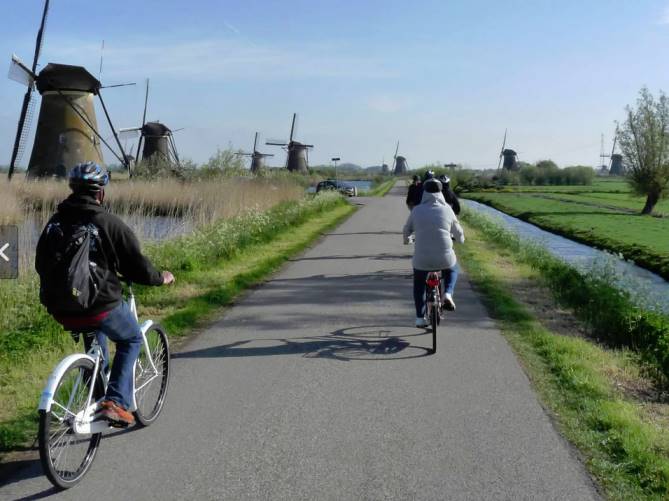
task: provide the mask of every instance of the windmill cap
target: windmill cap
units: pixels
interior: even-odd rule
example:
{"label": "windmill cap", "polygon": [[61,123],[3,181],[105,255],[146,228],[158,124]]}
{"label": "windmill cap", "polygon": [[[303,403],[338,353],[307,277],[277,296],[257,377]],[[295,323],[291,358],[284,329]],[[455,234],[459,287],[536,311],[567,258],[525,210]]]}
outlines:
{"label": "windmill cap", "polygon": [[171,133],[171,131],[168,127],[163,124],[159,122],[148,122],[144,124],[142,130],[144,135],[149,136],[163,136],[167,135]]}
{"label": "windmill cap", "polygon": [[101,83],[87,71],[84,67],[59,64],[53,63],[48,63],[37,77],[36,85],[39,92],[43,93],[47,91],[62,90],[60,91],[72,90],[92,93],[96,95],[101,87]]}

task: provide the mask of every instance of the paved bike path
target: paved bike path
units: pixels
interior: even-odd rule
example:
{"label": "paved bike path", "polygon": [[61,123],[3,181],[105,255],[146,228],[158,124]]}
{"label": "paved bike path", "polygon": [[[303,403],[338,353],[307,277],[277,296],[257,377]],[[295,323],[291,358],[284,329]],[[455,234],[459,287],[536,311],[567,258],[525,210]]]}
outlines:
{"label": "paved bike path", "polygon": [[[426,354],[432,338],[425,330],[413,328],[410,256],[412,248],[402,245],[401,228],[407,215],[401,187],[382,198],[359,199],[365,204],[355,215],[267,283],[248,294],[219,320],[175,355],[167,404],[159,420],[148,429],[115,434],[103,440],[94,465],[81,485],[54,498],[73,499],[352,499],[598,499],[598,495],[584,468],[540,406],[521,367],[463,275],[454,295],[459,309],[448,318],[435,355]],[[0,499],[37,498],[54,493],[35,463],[0,489]]]}

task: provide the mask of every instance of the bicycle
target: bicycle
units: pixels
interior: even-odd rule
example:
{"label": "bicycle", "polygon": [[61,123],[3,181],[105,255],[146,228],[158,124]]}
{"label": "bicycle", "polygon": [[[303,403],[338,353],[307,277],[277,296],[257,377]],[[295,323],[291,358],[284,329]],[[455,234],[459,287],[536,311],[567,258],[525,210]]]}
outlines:
{"label": "bicycle", "polygon": [[426,316],[430,323],[432,334],[432,338],[433,344],[432,353],[436,353],[437,341],[437,328],[440,323],[443,313],[443,307],[441,297],[441,272],[432,271],[428,273],[426,280],[426,289],[425,300]]}
{"label": "bicycle", "polygon": [[[94,332],[71,332],[77,343],[81,334],[91,342],[89,352],[69,355],[60,362],[51,374],[41,397],[39,407],[39,450],[41,462],[46,475],[53,485],[61,489],[71,488],[79,482],[91,467],[101,440],[102,433],[114,428],[109,422],[95,419],[95,415],[105,394],[109,375],[103,370],[104,354]],[[164,405],[169,382],[170,364],[170,354],[168,341],[165,331],[150,319],[140,325],[143,341],[137,361],[134,367],[134,386],[132,410],[138,426],[146,428],[156,420]],[[128,284],[127,300],[133,315],[137,318],[136,304],[131,284]]]}

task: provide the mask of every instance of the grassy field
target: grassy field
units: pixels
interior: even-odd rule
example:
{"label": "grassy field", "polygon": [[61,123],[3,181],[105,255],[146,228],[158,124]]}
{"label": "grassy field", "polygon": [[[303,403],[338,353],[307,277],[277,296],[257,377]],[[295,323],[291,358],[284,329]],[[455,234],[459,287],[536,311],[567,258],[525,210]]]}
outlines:
{"label": "grassy field", "polygon": [[[160,269],[170,269],[177,277],[177,286],[167,288],[151,288],[137,287],[140,314],[161,320],[172,337],[186,335],[193,326],[200,325],[212,311],[223,306],[247,286],[260,280],[292,255],[305,247],[325,229],[348,215],[355,209],[336,194],[325,194],[312,198],[281,202],[266,210],[251,208],[234,217],[220,219],[213,224],[199,228],[191,235],[148,246],[146,252]],[[35,407],[41,387],[56,361],[65,354],[77,349],[69,338],[38,303],[38,282],[34,273],[25,275],[21,280],[0,282],[0,410],[0,451],[28,444],[35,431]]]}
{"label": "grassy field", "polygon": [[[569,187],[530,187],[541,189],[524,191],[477,192],[462,194],[467,198],[487,204],[509,214],[548,230],[599,248],[603,248],[618,253],[669,280],[669,218],[655,218],[641,215],[633,210],[643,207],[643,199],[619,190],[620,181],[599,181],[590,192],[570,193],[557,188],[573,188]],[[658,211],[669,210],[669,200],[658,205]]]}
{"label": "grassy field", "polygon": [[[560,430],[580,451],[587,467],[599,482],[606,496],[614,500],[668,499],[669,492],[669,406],[663,396],[662,387],[651,377],[645,359],[635,352],[600,343],[588,337],[589,327],[574,322],[572,316],[578,313],[563,312],[569,322],[549,321],[545,312],[559,312],[561,308],[551,297],[551,292],[560,295],[566,290],[590,289],[593,285],[585,279],[580,283],[577,273],[550,267],[538,268],[543,261],[533,248],[522,249],[513,237],[480,218],[464,216],[468,242],[459,252],[460,261],[477,288],[483,295],[488,308],[519,357],[540,397]],[[545,310],[533,310],[539,301]]]}

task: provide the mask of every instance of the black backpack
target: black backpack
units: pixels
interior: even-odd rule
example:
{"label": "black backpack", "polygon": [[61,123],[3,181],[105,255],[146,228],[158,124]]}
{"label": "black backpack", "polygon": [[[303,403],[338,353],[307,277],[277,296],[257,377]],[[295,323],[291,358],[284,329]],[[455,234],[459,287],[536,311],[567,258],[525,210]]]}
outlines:
{"label": "black backpack", "polygon": [[53,219],[46,227],[46,248],[49,252],[51,265],[40,273],[40,301],[49,311],[61,314],[84,314],[93,304],[97,297],[104,278],[104,273],[99,270],[95,261],[97,254],[102,251],[99,229],[92,223],[79,222],[71,223]]}

